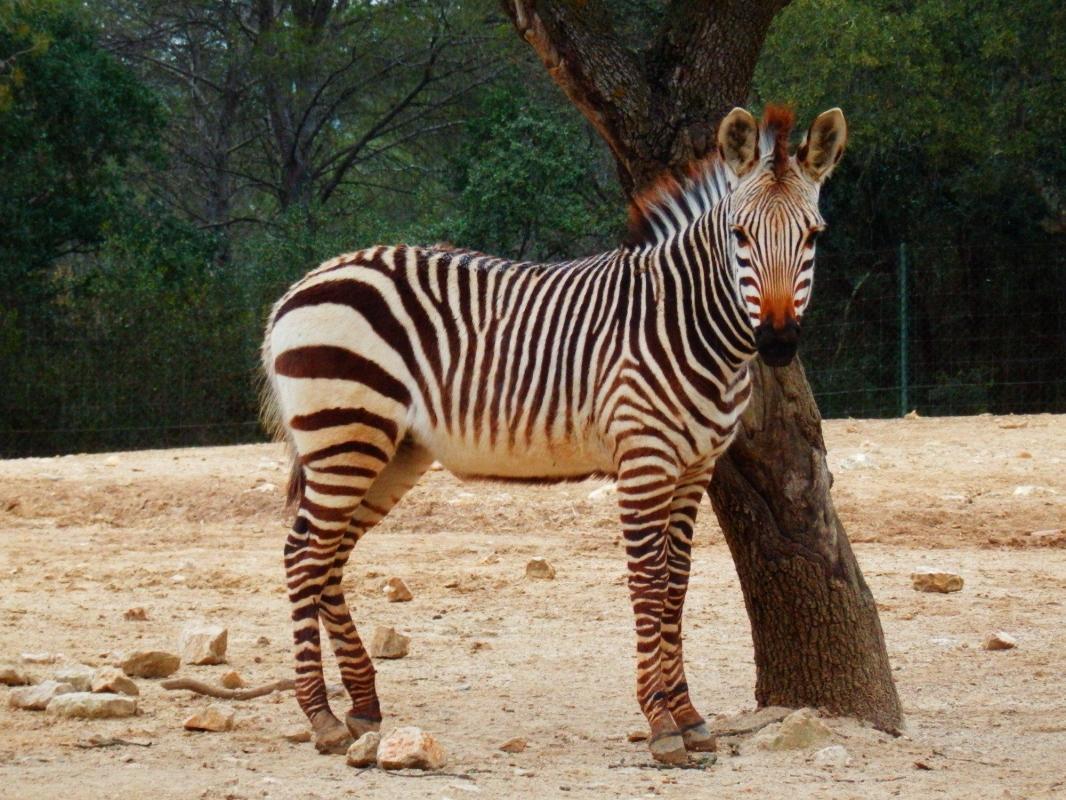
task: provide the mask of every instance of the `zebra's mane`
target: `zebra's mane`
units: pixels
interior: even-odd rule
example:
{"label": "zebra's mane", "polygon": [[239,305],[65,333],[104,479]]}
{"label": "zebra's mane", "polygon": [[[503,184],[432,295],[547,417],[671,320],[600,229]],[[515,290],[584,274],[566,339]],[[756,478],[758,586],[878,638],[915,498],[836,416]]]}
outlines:
{"label": "zebra's mane", "polygon": [[[716,149],[710,156],[691,162],[679,176],[666,171],[653,183],[633,198],[629,212],[628,234],[625,242],[629,247],[654,246],[683,230],[714,208],[718,201],[732,190],[733,176]],[[780,179],[789,165],[789,141],[794,121],[793,111],[786,107],[768,105],[765,110],[759,133],[758,156],[761,162],[772,170],[775,178]]]}

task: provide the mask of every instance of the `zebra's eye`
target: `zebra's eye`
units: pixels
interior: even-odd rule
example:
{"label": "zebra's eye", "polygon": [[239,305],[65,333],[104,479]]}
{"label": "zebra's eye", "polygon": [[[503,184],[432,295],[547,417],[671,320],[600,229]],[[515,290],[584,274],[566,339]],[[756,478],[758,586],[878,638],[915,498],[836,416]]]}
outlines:
{"label": "zebra's eye", "polygon": [[738,226],[734,226],[732,229],[732,233],[737,247],[745,247],[749,244],[749,240],[745,232]]}
{"label": "zebra's eye", "polygon": [[805,247],[809,249],[813,249],[824,228],[819,228],[815,229],[812,229],[807,235],[805,243]]}

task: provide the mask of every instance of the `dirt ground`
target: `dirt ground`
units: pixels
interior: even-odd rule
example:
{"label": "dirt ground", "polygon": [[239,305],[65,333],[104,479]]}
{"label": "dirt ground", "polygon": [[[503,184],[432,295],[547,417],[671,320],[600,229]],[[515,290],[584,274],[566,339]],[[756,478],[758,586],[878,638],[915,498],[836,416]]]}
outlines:
{"label": "dirt ground", "polygon": [[[44,713],[9,709],[0,686],[0,798],[394,798],[599,797],[1066,798],[1066,546],[1061,535],[1030,536],[1035,531],[1066,528],[1066,417],[1042,416],[827,422],[835,501],[878,603],[908,727],[905,737],[893,738],[847,720],[829,720],[834,742],[848,748],[850,765],[824,768],[807,751],[765,752],[742,740],[707,769],[661,770],[627,733],[644,725],[633,696],[633,635],[612,496],[593,482],[550,487],[462,483],[442,471],[430,472],[381,527],[359,544],[345,582],[363,634],[393,624],[413,636],[408,658],[377,663],[386,728],[413,723],[436,735],[450,754],[441,773],[361,771],[280,736],[303,719],[291,692],[235,703],[237,726],[231,733],[186,733],[181,721],[208,701],[140,679],[140,715],[121,720],[55,720]],[[180,629],[189,621],[208,620],[229,627],[229,666],[182,667],[178,675],[213,681],[230,667],[254,684],[290,675],[288,613],[282,571],[284,453],[279,445],[263,445],[0,461],[0,663],[41,651],[93,666],[109,662],[113,653],[145,648],[177,649]],[[753,707],[754,670],[748,622],[727,549],[707,503],[701,515],[686,620],[686,652],[693,697],[707,716],[738,714]],[[934,595],[912,591],[908,573],[922,564],[956,569],[967,581],[960,594]],[[390,575],[402,576],[415,594],[410,603],[388,604],[379,588]],[[523,575],[528,558],[540,555],[556,565],[556,581],[529,581]],[[1015,650],[989,653],[980,647],[986,632],[1006,630],[1019,640]],[[130,739],[149,746],[83,747],[93,734]],[[506,755],[497,747],[514,736],[528,740],[526,752]],[[148,621],[125,621],[124,610],[145,607]],[[38,679],[50,678],[55,666],[28,665]]]}

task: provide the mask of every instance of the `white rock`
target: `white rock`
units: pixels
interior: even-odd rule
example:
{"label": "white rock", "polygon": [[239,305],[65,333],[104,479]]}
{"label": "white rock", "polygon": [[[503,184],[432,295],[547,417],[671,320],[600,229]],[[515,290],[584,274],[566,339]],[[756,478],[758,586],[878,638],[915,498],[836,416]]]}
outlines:
{"label": "white rock", "polygon": [[119,457],[116,455],[111,455],[104,459],[104,465],[110,467],[114,467],[119,465],[120,461]]}
{"label": "white rock", "polygon": [[983,649],[991,651],[996,651],[1014,649],[1017,645],[1017,640],[1011,635],[1002,631],[996,631],[987,635],[983,644]]}
{"label": "white rock", "polygon": [[20,666],[9,664],[0,665],[0,684],[11,686],[22,686],[32,684],[32,679],[28,672]]}
{"label": "white rock", "polygon": [[186,719],[183,724],[185,729],[195,731],[220,732],[233,730],[235,714],[233,710],[223,704],[211,704]]}
{"label": "white rock", "polygon": [[70,664],[57,669],[54,674],[54,679],[60,683],[67,683],[73,686],[76,692],[87,692],[91,690],[91,686],[95,670],[93,668],[83,664]]}
{"label": "white rock", "polygon": [[839,463],[838,468],[844,471],[862,469],[874,469],[878,466],[874,460],[868,454],[860,452],[843,458]]}
{"label": "white rock", "polygon": [[960,591],[963,587],[964,583],[962,576],[953,572],[924,567],[911,573],[912,586],[915,590],[925,592],[948,593]]}
{"label": "white rock", "polygon": [[780,722],[768,726],[753,737],[752,742],[756,748],[773,751],[811,748],[830,738],[831,732],[827,725],[818,717],[813,709],[805,708],[792,712]]}
{"label": "white rock", "polygon": [[132,696],[139,696],[139,690],[136,684],[120,670],[114,667],[105,666],[99,668],[94,672],[89,690],[99,693],[122,694]]}
{"label": "white rock", "polygon": [[537,557],[532,559],[527,563],[526,570],[526,578],[551,580],[556,577],[555,567],[543,557]]}
{"label": "white rock", "polygon": [[8,702],[11,707],[29,710],[44,710],[53,698],[60,695],[75,692],[74,687],[69,684],[59,682],[52,680],[47,680],[39,684],[11,689],[8,698]]}
{"label": "white rock", "polygon": [[228,640],[228,630],[222,626],[203,623],[192,623],[183,629],[180,640],[181,658],[184,663],[196,665],[209,665],[225,663]]}
{"label": "white rock", "polygon": [[177,655],[163,651],[136,651],[125,658],[119,666],[129,677],[158,678],[167,677],[175,672],[179,668],[181,661]]}
{"label": "white rock", "polygon": [[126,695],[106,693],[77,692],[55,696],[47,705],[47,713],[62,717],[85,718],[110,718],[134,716],[137,712],[137,700]]}
{"label": "white rock", "polygon": [[587,499],[593,501],[598,501],[602,499],[611,498],[617,494],[617,485],[614,483],[610,483],[592,490],[587,496]]}
{"label": "white rock", "polygon": [[410,768],[428,770],[442,769],[446,762],[446,753],[435,738],[416,727],[402,727],[393,730],[381,739],[378,749],[378,765],[384,769],[401,769]]}
{"label": "white rock", "polygon": [[382,590],[386,598],[390,602],[404,602],[412,600],[413,596],[406,584],[401,578],[393,576],[387,579],[383,585]]}
{"label": "white rock", "polygon": [[349,766],[358,767],[366,767],[374,765],[377,761],[377,756],[381,738],[380,733],[373,731],[365,733],[350,746],[346,755],[346,762]]}
{"label": "white rock", "polygon": [[1029,536],[1033,543],[1039,546],[1046,546],[1050,547],[1059,546],[1066,543],[1066,532],[1062,529],[1045,529],[1030,532]]}
{"label": "white rock", "polygon": [[303,743],[311,741],[312,736],[310,731],[305,725],[298,725],[286,730],[282,734],[282,738],[290,742],[297,743]]}
{"label": "white rock", "polygon": [[848,766],[851,762],[850,753],[841,745],[831,745],[815,752],[813,759],[814,763],[821,766],[836,767],[841,767]]}
{"label": "white rock", "polygon": [[370,655],[377,658],[396,659],[405,657],[409,651],[410,637],[398,632],[394,628],[385,626],[378,626],[375,631],[370,646]]}
{"label": "white rock", "polygon": [[1013,496],[1045,496],[1057,494],[1055,489],[1048,487],[1036,485],[1018,485],[1013,492]]}
{"label": "white rock", "polygon": [[43,652],[25,652],[20,655],[22,663],[42,665],[53,664],[60,659],[58,654]]}

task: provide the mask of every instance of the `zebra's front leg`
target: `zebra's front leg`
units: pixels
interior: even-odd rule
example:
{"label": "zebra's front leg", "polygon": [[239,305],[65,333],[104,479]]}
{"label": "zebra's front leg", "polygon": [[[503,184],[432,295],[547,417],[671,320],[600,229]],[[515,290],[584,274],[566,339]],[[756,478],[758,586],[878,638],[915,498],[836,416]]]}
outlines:
{"label": "zebra's front leg", "polygon": [[668,579],[666,530],[676,478],[660,466],[642,459],[623,464],[618,473],[619,506],[628,564],[628,585],[634,613],[637,638],[637,699],[650,727],[649,749],[656,760],[671,764],[682,763],[688,758],[681,732],[671,716],[661,670],[661,625],[667,597]]}
{"label": "zebra's front leg", "polygon": [[671,503],[669,525],[667,531],[667,562],[669,578],[662,624],[661,667],[664,686],[671,715],[681,731],[687,750],[707,752],[716,750],[716,739],[692,704],[685,674],[683,659],[682,618],[690,571],[692,538],[698,507],[712,474],[712,468],[685,477],[678,484]]}

